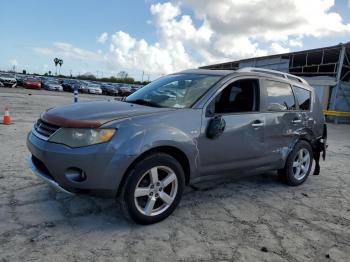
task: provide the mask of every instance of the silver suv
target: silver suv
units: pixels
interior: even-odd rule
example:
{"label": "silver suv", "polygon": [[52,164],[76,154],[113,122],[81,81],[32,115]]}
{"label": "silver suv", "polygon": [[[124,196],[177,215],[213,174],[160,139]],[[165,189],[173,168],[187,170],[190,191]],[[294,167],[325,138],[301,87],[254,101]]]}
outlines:
{"label": "silver suv", "polygon": [[171,214],[179,203],[185,186],[209,179],[217,179],[228,176],[257,174],[277,169],[279,175],[288,185],[295,186],[302,184],[308,177],[314,159],[316,164],[314,174],[318,174],[320,154],[325,154],[327,132],[320,104],[314,90],[302,79],[295,76],[278,72],[254,68],[246,68],[236,71],[189,70],[162,77],[139,90],[122,101],[106,101],[84,102],[50,109],[43,113],[28,135],[27,144],[32,156],[29,163],[34,173],[55,187],[69,193],[82,193],[86,192],[111,196],[119,199],[126,214],[138,223],[147,224],[158,222]]}

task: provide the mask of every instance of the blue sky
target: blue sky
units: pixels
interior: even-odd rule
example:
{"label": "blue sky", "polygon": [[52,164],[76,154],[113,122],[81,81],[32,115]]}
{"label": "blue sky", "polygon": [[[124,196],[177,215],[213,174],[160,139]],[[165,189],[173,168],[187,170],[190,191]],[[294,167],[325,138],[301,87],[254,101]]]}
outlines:
{"label": "blue sky", "polygon": [[[304,20],[312,33],[303,32],[301,27],[294,27],[291,23],[297,19],[303,20],[306,12],[314,13],[310,7],[302,7],[303,3],[297,0],[296,9],[305,8],[298,14],[285,10],[286,21],[291,24],[281,31],[280,20],[270,21],[259,15],[259,4],[253,9],[266,25],[256,32],[254,24],[240,23],[247,16],[251,15],[251,6],[244,5],[237,1],[223,0],[227,5],[214,11],[212,7],[215,1],[207,0],[197,1],[193,0],[173,1],[169,2],[152,0],[105,1],[89,0],[62,0],[58,1],[48,0],[1,0],[0,4],[1,16],[0,69],[8,71],[14,64],[17,70],[26,69],[30,72],[44,73],[49,70],[54,71],[53,58],[57,56],[65,60],[61,72],[68,75],[71,71],[74,74],[89,72],[96,74],[113,75],[122,70],[129,72],[136,78],[140,78],[142,70],[153,76],[200,65],[286,51],[291,51],[331,45],[350,41],[350,10],[348,0],[336,0],[334,5],[331,0],[311,0],[316,4],[329,1],[328,5],[315,12],[321,21]],[[273,6],[266,9],[274,17],[279,15]],[[219,20],[220,16],[225,17],[227,8],[231,8],[231,15],[226,19]],[[101,42],[96,41],[104,31],[108,38]],[[259,0],[264,8],[273,1]],[[341,22],[336,18],[329,13],[335,13],[341,17]],[[239,13],[244,18],[239,20],[233,14]],[[258,19],[255,24],[261,24]],[[328,21],[323,26],[322,21]],[[275,4],[281,2],[276,0]]]}

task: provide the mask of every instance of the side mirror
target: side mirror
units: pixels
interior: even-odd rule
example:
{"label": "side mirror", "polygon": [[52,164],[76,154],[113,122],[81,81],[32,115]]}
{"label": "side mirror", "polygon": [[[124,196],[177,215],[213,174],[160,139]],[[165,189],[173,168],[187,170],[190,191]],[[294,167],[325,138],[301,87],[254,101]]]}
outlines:
{"label": "side mirror", "polygon": [[207,137],[211,139],[214,139],[221,135],[224,131],[226,126],[226,123],[222,116],[217,116],[213,118],[209,121],[209,122],[206,133]]}

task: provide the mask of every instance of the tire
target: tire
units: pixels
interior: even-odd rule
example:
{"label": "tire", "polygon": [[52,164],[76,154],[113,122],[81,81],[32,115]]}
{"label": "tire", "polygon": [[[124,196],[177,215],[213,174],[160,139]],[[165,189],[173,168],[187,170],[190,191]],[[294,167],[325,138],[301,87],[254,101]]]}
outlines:
{"label": "tire", "polygon": [[175,210],[181,199],[184,188],[184,172],[182,167],[178,161],[169,155],[162,153],[154,153],[136,163],[133,169],[126,174],[126,180],[122,188],[119,199],[123,213],[135,222],[143,225],[156,223],[166,218]]}
{"label": "tire", "polygon": [[300,185],[305,182],[310,173],[312,168],[313,156],[313,151],[311,145],[306,141],[300,140],[295,146],[287,158],[286,163],[284,169],[278,170],[278,174],[281,180],[285,183],[291,186],[296,186]]}

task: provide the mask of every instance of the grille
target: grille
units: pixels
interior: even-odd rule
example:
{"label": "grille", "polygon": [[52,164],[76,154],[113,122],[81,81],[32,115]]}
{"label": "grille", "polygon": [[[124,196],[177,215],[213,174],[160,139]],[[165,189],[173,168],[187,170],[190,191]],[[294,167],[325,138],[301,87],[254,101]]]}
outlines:
{"label": "grille", "polygon": [[59,127],[55,125],[50,124],[39,119],[35,124],[34,127],[35,131],[41,135],[48,138],[55,132],[59,129]]}

